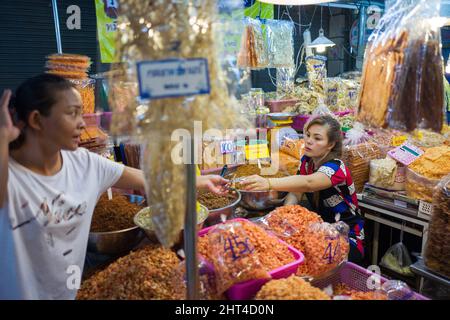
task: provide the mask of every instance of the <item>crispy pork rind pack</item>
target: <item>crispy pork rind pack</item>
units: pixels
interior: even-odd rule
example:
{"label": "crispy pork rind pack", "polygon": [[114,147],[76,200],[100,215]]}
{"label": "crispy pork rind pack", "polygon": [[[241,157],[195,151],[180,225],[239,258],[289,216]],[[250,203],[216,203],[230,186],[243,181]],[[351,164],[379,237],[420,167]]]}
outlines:
{"label": "crispy pork rind pack", "polygon": [[417,128],[427,128],[438,132],[442,130],[444,115],[444,105],[443,64],[440,43],[440,34],[439,27],[436,22],[440,15],[440,0],[421,0],[407,1],[397,0],[388,10],[371,36],[366,50],[359,107],[358,119],[375,127],[387,127],[407,131],[411,131]]}

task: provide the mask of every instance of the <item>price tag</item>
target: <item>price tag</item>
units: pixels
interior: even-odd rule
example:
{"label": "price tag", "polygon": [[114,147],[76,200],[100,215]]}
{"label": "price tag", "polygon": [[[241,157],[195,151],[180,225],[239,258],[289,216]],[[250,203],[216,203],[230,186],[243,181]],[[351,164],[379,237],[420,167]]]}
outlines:
{"label": "price tag", "polygon": [[396,147],[400,146],[407,141],[407,136],[403,135],[401,136],[394,136],[392,139],[392,146]]}
{"label": "price tag", "polygon": [[236,145],[233,141],[229,140],[224,141],[220,142],[220,150],[221,154],[227,154],[234,153],[236,150]]}
{"label": "price tag", "polygon": [[223,248],[225,253],[230,250],[233,260],[234,261],[244,256],[245,255],[251,254],[255,251],[254,247],[250,243],[248,238],[242,239],[245,241],[237,241],[240,239],[238,235],[233,235],[231,236],[226,238],[224,242],[224,246]]}
{"label": "price tag", "polygon": [[246,159],[249,160],[254,160],[258,159],[269,158],[270,157],[268,148],[267,143],[263,144],[257,144],[249,145],[245,147]]}
{"label": "price tag", "polygon": [[411,164],[413,162],[418,158],[423,155],[424,152],[420,149],[413,145],[406,143],[404,143],[404,144],[388,152],[388,155],[394,159],[407,166]]}
{"label": "price tag", "polygon": [[159,99],[164,98],[186,96],[204,94],[209,94],[210,90],[208,67],[207,60],[200,58],[192,59],[175,59],[148,61],[142,61],[137,63],[137,70],[138,76],[140,97],[143,99]]}

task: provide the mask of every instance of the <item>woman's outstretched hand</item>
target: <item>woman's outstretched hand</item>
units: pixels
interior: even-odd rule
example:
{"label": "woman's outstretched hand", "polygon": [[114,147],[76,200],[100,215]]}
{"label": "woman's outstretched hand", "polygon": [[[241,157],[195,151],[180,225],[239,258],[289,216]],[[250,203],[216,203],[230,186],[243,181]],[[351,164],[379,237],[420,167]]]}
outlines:
{"label": "woman's outstretched hand", "polygon": [[9,103],[11,96],[11,90],[4,90],[0,102],[0,137],[6,140],[8,144],[13,141],[19,136],[20,132],[18,128],[14,126],[8,108]]}

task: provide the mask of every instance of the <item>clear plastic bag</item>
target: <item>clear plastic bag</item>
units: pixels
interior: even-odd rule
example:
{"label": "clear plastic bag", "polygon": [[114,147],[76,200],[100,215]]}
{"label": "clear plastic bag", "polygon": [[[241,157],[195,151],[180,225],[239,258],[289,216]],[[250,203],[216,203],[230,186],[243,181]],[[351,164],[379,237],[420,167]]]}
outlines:
{"label": "clear plastic bag", "polygon": [[425,265],[430,269],[450,278],[450,232],[448,231],[450,228],[450,174],[443,178],[436,189],[435,189],[433,201],[433,211],[430,222],[429,227],[428,241],[426,245],[424,260]]}
{"label": "clear plastic bag", "polygon": [[266,21],[266,28],[268,47],[268,51],[269,63],[268,67],[273,68],[294,68],[294,45],[293,41],[294,23],[288,20],[274,20],[270,19]]}
{"label": "clear plastic bag", "polygon": [[440,180],[436,179],[430,179],[415,172],[409,168],[406,168],[406,190],[407,196],[416,199],[425,201],[431,203],[433,200],[433,190],[438,184]]}
{"label": "clear plastic bag", "polygon": [[311,119],[315,116],[328,115],[332,115],[334,116],[330,109],[328,108],[322,99],[319,99],[319,105],[312,113],[313,117]]}
{"label": "clear plastic bag", "polygon": [[306,58],[306,66],[309,83],[309,88],[314,91],[320,93],[325,94],[325,80],[327,77],[327,73],[326,64],[327,58],[323,56],[312,56]]}
{"label": "clear plastic bag", "polygon": [[395,280],[387,280],[382,286],[382,292],[387,296],[388,300],[414,300],[415,295],[413,291],[411,290],[407,284],[401,281]]}
{"label": "clear plastic bag", "polygon": [[[199,286],[199,300],[213,300],[224,299],[223,295],[221,295],[217,292],[216,275],[214,271],[214,267],[202,257],[198,255],[198,264]],[[173,278],[173,285],[174,291],[177,296],[185,297],[187,287],[186,270],[186,262],[184,259],[179,265],[178,269]]]}
{"label": "clear plastic bag", "polygon": [[355,146],[369,141],[370,137],[366,132],[363,125],[360,123],[355,123],[352,129],[349,130],[346,134],[344,142],[344,146]]}
{"label": "clear plastic bag", "polygon": [[296,139],[290,136],[291,137],[286,137],[282,143],[280,148],[280,152],[282,152],[294,157],[299,160],[300,160],[303,155],[304,155],[305,141],[299,137]]}
{"label": "clear plastic bag", "polygon": [[[409,252],[406,246],[402,243],[402,239],[401,239],[399,243],[395,244],[389,248],[381,260],[380,265],[406,276],[412,276],[414,275],[410,269],[412,262]],[[400,237],[402,237],[403,229]]]}
{"label": "clear plastic bag", "polygon": [[208,234],[209,246],[212,253],[212,261],[216,273],[217,281],[217,288],[219,293],[223,293],[235,284],[248,280],[261,279],[270,279],[270,275],[264,267],[258,257],[254,245],[240,222],[233,222],[219,225]]}
{"label": "clear plastic bag", "polygon": [[246,25],[244,31],[241,42],[241,47],[237,59],[237,63],[240,68],[244,68],[257,69],[266,68],[269,63],[267,48],[267,44],[264,38],[261,26],[261,21],[247,17],[246,16],[245,21]]}
{"label": "clear plastic bag", "polygon": [[[374,186],[385,189],[392,190],[404,190],[405,171],[404,167],[400,169],[396,161],[389,157],[382,159],[370,160],[370,174],[369,183]],[[398,174],[399,172],[403,172],[403,180]]]}
{"label": "clear plastic bag", "polygon": [[343,222],[339,222],[331,224],[325,222],[311,224],[304,234],[304,245],[305,263],[299,267],[297,275],[308,276],[315,278],[320,278],[330,275],[342,263],[347,261],[350,248],[348,237],[349,229],[348,225]]}
{"label": "clear plastic bag", "polygon": [[306,232],[312,223],[322,223],[323,221],[319,215],[299,205],[286,205],[288,206],[283,206],[276,209],[269,214],[259,220],[258,219],[258,224],[281,239],[304,253],[304,243],[305,245],[304,237]]}
{"label": "clear plastic bag", "polygon": [[410,131],[416,128],[429,128],[438,132],[442,129],[444,107],[443,66],[440,45],[440,34],[437,24],[432,21],[440,16],[440,0],[420,0],[410,1],[396,0],[381,19],[376,29],[370,37],[366,51],[358,116],[359,120],[377,127],[388,127]]}

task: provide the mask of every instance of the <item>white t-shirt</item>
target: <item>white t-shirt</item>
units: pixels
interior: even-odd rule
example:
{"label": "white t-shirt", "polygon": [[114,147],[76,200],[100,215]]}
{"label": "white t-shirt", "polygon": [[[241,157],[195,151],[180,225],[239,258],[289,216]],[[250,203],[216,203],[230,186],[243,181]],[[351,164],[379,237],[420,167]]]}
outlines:
{"label": "white t-shirt", "polygon": [[0,209],[0,299],[74,299],[77,294],[75,277],[83,270],[89,232],[93,211],[100,195],[117,182],[124,170],[124,166],[89,152],[85,149],[79,147],[75,152],[61,151],[63,162],[61,171],[52,176],[44,176],[34,173],[10,158],[7,197],[4,207]]}

